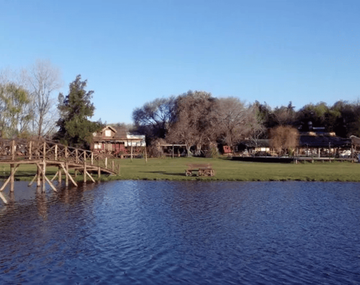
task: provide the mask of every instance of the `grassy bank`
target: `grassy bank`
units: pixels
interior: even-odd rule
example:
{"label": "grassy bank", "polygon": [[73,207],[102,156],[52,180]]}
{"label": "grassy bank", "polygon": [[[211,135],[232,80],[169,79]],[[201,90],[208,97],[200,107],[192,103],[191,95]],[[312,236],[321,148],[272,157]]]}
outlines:
{"label": "grassy bank", "polygon": [[[291,164],[269,163],[246,162],[234,161],[222,158],[213,159],[197,158],[168,158],[164,159],[148,159],[147,163],[142,159],[131,159],[115,160],[121,164],[119,176],[102,177],[102,180],[140,180],[144,179],[151,180],[177,180],[181,181],[190,180],[197,180],[214,181],[218,180],[241,181],[279,181],[288,180],[311,181],[349,181],[360,182],[360,163],[339,162],[309,163]],[[216,172],[215,177],[186,177],[184,173],[188,163],[211,163]],[[35,172],[35,166],[23,165],[19,169],[16,175],[18,180],[31,180]],[[0,176],[4,178],[9,175],[9,170],[8,166],[0,165]],[[55,174],[56,168],[48,168],[47,173],[50,177]],[[81,180],[82,175],[77,178]]]}

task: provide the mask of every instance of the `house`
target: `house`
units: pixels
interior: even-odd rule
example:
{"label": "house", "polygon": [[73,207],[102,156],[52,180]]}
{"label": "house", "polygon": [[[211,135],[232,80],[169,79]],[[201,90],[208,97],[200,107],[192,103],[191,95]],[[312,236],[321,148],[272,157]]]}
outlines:
{"label": "house", "polygon": [[[295,155],[314,156],[329,156],[338,155],[342,152],[351,148],[351,140],[349,139],[339,137],[333,132],[326,132],[322,129],[319,128],[319,130],[314,129],[313,131],[305,132],[300,132],[298,147],[295,151]],[[267,153],[272,153],[270,146],[270,139],[261,139],[256,141],[246,140],[240,143],[238,147],[239,151],[244,151],[244,154]]]}
{"label": "house", "polygon": [[105,126],[100,132],[93,133],[93,143],[91,144],[91,148],[94,152],[107,153],[111,153],[115,155],[126,154],[130,152],[132,148],[135,152],[140,150],[142,148],[146,147],[145,135],[140,135],[132,134],[128,132],[123,128],[109,126]]}
{"label": "house", "polygon": [[245,153],[250,154],[254,154],[259,152],[266,153],[270,152],[270,141],[267,139],[259,139],[257,140],[246,140],[241,142],[237,147],[238,150],[241,151],[245,151]]}

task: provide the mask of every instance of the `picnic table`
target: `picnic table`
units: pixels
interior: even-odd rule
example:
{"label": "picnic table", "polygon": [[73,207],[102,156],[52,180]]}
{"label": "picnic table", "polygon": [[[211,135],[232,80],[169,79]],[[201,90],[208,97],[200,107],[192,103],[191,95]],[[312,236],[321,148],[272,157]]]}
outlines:
{"label": "picnic table", "polygon": [[212,167],[211,164],[189,164],[188,163],[187,168],[185,171],[185,175],[188,176],[192,176],[193,174],[197,176],[213,176],[215,175],[215,171]]}

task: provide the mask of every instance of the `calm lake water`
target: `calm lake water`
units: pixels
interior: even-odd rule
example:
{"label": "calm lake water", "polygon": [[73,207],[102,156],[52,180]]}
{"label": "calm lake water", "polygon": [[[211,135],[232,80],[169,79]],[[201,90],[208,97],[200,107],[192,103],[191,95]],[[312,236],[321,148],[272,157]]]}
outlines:
{"label": "calm lake water", "polygon": [[43,193],[37,193],[35,187],[27,188],[25,182],[17,182],[12,203],[6,206],[0,204],[0,284],[222,284],[360,284],[360,183],[273,182],[202,182],[116,181],[98,184],[88,184],[78,188],[60,189],[58,193],[53,193],[50,189]]}

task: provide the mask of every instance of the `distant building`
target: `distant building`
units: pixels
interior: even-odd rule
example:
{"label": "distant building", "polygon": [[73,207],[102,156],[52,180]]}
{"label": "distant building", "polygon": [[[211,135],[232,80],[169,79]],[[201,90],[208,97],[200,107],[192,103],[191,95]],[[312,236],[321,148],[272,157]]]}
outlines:
{"label": "distant building", "polygon": [[93,142],[91,145],[91,149],[95,152],[111,153],[115,155],[125,154],[130,152],[131,147],[137,149],[146,147],[145,135],[132,134],[128,132],[123,128],[118,128],[110,126],[106,126],[100,131],[93,134]]}
{"label": "distant building", "polygon": [[[298,155],[319,156],[326,156],[338,154],[345,150],[351,149],[351,139],[343,138],[339,137],[333,132],[326,132],[324,127],[311,127],[311,131],[304,132],[300,132],[299,143],[295,153]],[[246,150],[246,152],[250,154],[254,154],[258,152],[269,152],[271,151],[269,139],[262,139],[257,141],[247,140],[244,141],[238,146],[239,150]]]}

